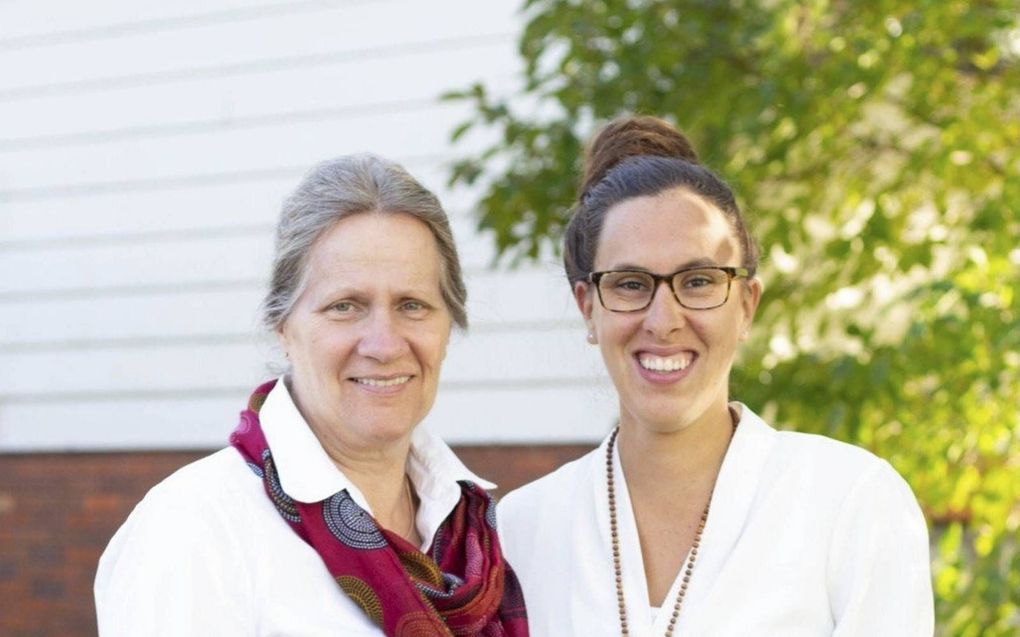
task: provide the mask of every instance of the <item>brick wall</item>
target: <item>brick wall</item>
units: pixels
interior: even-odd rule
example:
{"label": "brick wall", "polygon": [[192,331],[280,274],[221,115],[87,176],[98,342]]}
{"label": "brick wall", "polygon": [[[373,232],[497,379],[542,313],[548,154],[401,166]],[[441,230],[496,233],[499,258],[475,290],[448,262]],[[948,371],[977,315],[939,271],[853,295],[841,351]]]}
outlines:
{"label": "brick wall", "polygon": [[[149,488],[181,466],[205,454],[201,452],[150,452],[142,453],[53,454],[0,455],[0,637],[88,637],[96,635],[92,590],[92,585],[97,559],[110,537]],[[541,446],[457,447],[458,454],[473,471],[500,484],[503,493],[589,451],[590,446]]]}

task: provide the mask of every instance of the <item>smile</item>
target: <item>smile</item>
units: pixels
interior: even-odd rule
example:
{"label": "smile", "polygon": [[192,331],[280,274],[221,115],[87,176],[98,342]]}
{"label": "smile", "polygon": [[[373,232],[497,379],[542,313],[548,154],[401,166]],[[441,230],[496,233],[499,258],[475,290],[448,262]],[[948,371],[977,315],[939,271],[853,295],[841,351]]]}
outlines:
{"label": "smile", "polygon": [[684,352],[682,353],[668,357],[663,357],[646,354],[639,355],[638,361],[642,368],[651,371],[667,373],[686,369],[694,359],[690,352]]}
{"label": "smile", "polygon": [[411,378],[411,376],[400,376],[388,379],[368,378],[355,378],[351,379],[359,384],[372,387],[391,387],[406,384]]}

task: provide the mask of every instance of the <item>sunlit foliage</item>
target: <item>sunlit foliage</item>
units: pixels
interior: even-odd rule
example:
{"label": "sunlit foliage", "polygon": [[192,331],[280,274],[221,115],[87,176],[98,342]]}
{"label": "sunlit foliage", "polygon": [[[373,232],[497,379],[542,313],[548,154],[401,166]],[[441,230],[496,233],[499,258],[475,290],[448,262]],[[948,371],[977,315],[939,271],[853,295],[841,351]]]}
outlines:
{"label": "sunlit foliage", "polygon": [[733,184],[763,249],[762,277],[766,291],[755,329],[732,381],[732,392],[779,426],[834,436],[870,448],[891,461],[913,486],[931,525],[939,634],[1001,636],[1020,633],[1020,80],[1020,0],[767,0],[592,1],[529,0],[522,9],[528,21],[519,44],[526,67],[524,90],[513,96],[494,96],[483,86],[469,87],[448,97],[472,102],[475,115],[453,133],[454,139],[480,131],[499,134],[496,144],[455,164],[450,181],[480,188],[479,227],[490,233],[505,262],[535,258],[557,244],[574,196],[583,142],[597,124],[625,111],[665,116],[688,133],[705,162]]}

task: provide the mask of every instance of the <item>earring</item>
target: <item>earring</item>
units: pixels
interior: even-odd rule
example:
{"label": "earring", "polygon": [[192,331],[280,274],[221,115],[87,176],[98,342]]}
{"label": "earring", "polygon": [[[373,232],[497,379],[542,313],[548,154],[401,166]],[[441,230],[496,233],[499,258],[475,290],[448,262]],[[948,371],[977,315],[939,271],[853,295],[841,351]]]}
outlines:
{"label": "earring", "polygon": [[593,331],[589,331],[587,335],[587,341],[591,344],[595,344],[597,343],[597,339]]}

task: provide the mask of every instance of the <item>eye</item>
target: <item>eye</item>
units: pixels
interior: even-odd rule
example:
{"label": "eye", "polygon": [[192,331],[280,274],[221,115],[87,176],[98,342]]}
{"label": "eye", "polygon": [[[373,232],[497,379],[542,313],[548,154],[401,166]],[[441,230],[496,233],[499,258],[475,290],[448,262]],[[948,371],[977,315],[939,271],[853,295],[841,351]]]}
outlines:
{"label": "eye", "polygon": [[715,282],[711,278],[704,276],[693,276],[684,280],[684,286],[690,288],[701,287],[711,285]]}
{"label": "eye", "polygon": [[688,289],[704,288],[723,284],[725,281],[725,276],[721,271],[711,270],[702,270],[687,273],[683,276],[681,284],[683,288]]}
{"label": "eye", "polygon": [[409,299],[402,302],[399,309],[406,314],[415,317],[422,316],[428,312],[431,307],[430,305],[422,301],[414,299]]}
{"label": "eye", "polygon": [[613,283],[613,286],[618,289],[626,291],[640,291],[647,290],[649,286],[647,280],[642,277],[635,277],[631,276],[621,278]]}
{"label": "eye", "polygon": [[328,308],[333,312],[339,314],[352,314],[357,308],[354,302],[347,300],[343,300],[335,303]]}

